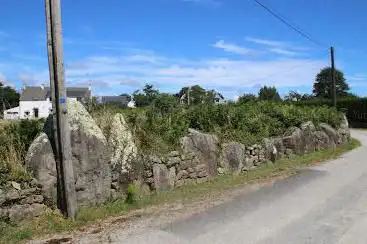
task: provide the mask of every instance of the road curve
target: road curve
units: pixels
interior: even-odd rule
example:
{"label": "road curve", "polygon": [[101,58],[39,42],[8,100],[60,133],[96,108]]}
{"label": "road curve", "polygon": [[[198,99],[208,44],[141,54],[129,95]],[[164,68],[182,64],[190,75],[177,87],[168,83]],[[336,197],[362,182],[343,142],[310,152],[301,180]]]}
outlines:
{"label": "road curve", "polygon": [[282,180],[251,193],[242,195],[229,202],[220,205],[186,219],[163,226],[155,228],[144,229],[133,235],[123,235],[123,233],[116,233],[110,241],[114,243],[123,243],[136,244],[145,243],[154,244],[195,243],[199,244],[206,243],[276,244],[367,244],[367,131],[358,131],[354,130],[351,135],[360,140],[364,146],[344,155],[340,158],[319,166],[313,167],[298,175]]}

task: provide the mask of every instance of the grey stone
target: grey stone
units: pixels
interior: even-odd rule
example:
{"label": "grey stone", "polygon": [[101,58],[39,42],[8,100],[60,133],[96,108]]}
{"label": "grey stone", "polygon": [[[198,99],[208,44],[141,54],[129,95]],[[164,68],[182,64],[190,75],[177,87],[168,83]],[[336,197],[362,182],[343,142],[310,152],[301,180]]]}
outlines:
{"label": "grey stone", "polygon": [[161,164],[162,162],[162,161],[159,157],[155,155],[151,155],[149,158],[150,161],[154,164],[154,163]]}
{"label": "grey stone", "polygon": [[194,179],[196,179],[198,175],[198,173],[196,172],[191,172],[193,173],[189,173],[189,178]]}
{"label": "grey stone", "polygon": [[145,183],[150,184],[154,184],[154,178],[152,177],[147,178],[145,179]]}
{"label": "grey stone", "polygon": [[329,125],[325,123],[323,123],[319,124],[319,126],[320,130],[325,132],[330,139],[334,141],[334,143],[337,143],[338,141],[338,135],[335,129],[333,128]]}
{"label": "grey stone", "polygon": [[41,195],[31,195],[29,196],[24,199],[22,199],[20,203],[22,204],[26,204],[41,203],[39,204],[43,203],[44,199],[45,198]]}
{"label": "grey stone", "polygon": [[208,170],[208,166],[205,164],[200,164],[196,166],[195,167],[195,171],[198,172],[205,172],[209,173]]}
{"label": "grey stone", "polygon": [[206,171],[201,171],[197,173],[197,177],[200,178],[208,177],[209,175],[210,174]]}
{"label": "grey stone", "polygon": [[345,144],[351,141],[351,136],[349,128],[349,124],[346,116],[344,114],[343,117],[339,127],[337,131],[338,139],[338,144]]}
{"label": "grey stone", "polygon": [[[110,197],[111,181],[112,183],[110,166],[111,154],[110,148],[104,135],[93,119],[80,102],[74,101],[68,101],[67,105],[71,136],[72,157],[72,161],[74,172],[75,184],[78,207],[91,206],[97,205],[107,201]],[[45,130],[48,135],[42,134],[33,142],[28,151],[26,158],[26,165],[30,168],[41,185],[46,197],[56,200],[56,166],[50,141],[53,141],[52,125],[53,125],[51,116],[45,123]]]}
{"label": "grey stone", "polygon": [[150,170],[145,170],[144,172],[144,176],[147,178],[152,177],[153,176],[153,172]]}
{"label": "grey stone", "polygon": [[335,148],[336,146],[334,141],[330,138],[328,136],[324,131],[315,131],[314,133],[313,131],[313,135],[315,146],[315,150],[318,151],[331,148]]}
{"label": "grey stone", "polygon": [[51,143],[48,137],[45,133],[41,133],[32,143],[29,148],[26,155],[25,160],[25,164],[28,169],[33,173],[33,175],[37,180],[32,181],[31,185],[35,186],[40,184],[42,187],[42,191],[45,196],[50,199],[55,199],[56,203],[57,192],[56,188],[57,180],[56,164],[52,148]]}
{"label": "grey stone", "polygon": [[111,164],[113,168],[117,168],[123,173],[129,172],[131,169],[133,161],[136,159],[138,151],[137,146],[136,146],[131,132],[127,124],[123,115],[119,113],[117,113],[112,120],[110,132],[110,136],[108,140],[108,143],[112,150],[111,160]]}
{"label": "grey stone", "polygon": [[187,169],[188,174],[189,173],[191,173],[195,172],[195,169],[190,167],[190,168]]}
{"label": "grey stone", "polygon": [[245,160],[245,153],[246,149],[244,145],[240,143],[232,142],[230,143],[226,143],[222,144],[222,152],[220,158],[220,166],[229,172],[239,173],[242,169],[244,166],[243,164]]}
{"label": "grey stone", "polygon": [[244,166],[242,170],[244,169],[248,170],[252,167],[254,166],[254,158],[250,156],[247,156],[244,161]]}
{"label": "grey stone", "polygon": [[154,183],[155,189],[159,191],[162,190],[166,190],[170,188],[169,181],[169,174],[166,165],[162,164],[154,164],[153,167],[153,173]]}
{"label": "grey stone", "polygon": [[316,130],[316,128],[312,121],[307,121],[309,122],[302,123],[300,127],[302,133],[304,145],[304,153],[311,153],[315,151],[315,145],[314,141],[313,134]]}
{"label": "grey stone", "polygon": [[168,157],[179,157],[180,156],[180,152],[176,151],[170,151],[172,152],[168,153]]}
{"label": "grey stone", "polygon": [[11,182],[12,187],[16,189],[17,190],[21,190],[21,185],[19,183],[12,181]]}
{"label": "grey stone", "polygon": [[181,162],[178,166],[179,169],[182,170],[187,170],[190,166],[191,168],[192,162],[190,161],[183,161],[185,162]]}
{"label": "grey stone", "polygon": [[224,168],[218,167],[217,170],[218,174],[221,175],[222,175],[226,172]]}
{"label": "grey stone", "polygon": [[21,191],[21,195],[23,196],[27,196],[37,193],[41,192],[41,190],[35,187],[31,188],[28,188]]}
{"label": "grey stone", "polygon": [[14,189],[11,189],[7,192],[6,193],[5,197],[6,201],[16,201],[21,199],[21,196],[18,190]]}
{"label": "grey stone", "polygon": [[182,170],[180,171],[179,171],[176,177],[177,180],[185,179],[189,177],[189,175],[187,171],[186,170]]}
{"label": "grey stone", "polygon": [[182,148],[185,153],[194,153],[198,156],[201,163],[205,163],[208,167],[208,172],[210,177],[215,177],[217,174],[218,158],[217,156],[219,140],[215,135],[206,134],[190,129],[188,135],[184,137],[180,140]]}
{"label": "grey stone", "polygon": [[171,188],[173,188],[175,186],[176,174],[176,168],[174,167],[172,167],[169,169],[168,182]]}
{"label": "grey stone", "polygon": [[118,191],[120,187],[118,183],[119,182],[112,182],[111,184],[111,188],[117,191]]}
{"label": "grey stone", "polygon": [[0,207],[4,202],[5,204],[6,198],[6,197],[3,191],[0,189]]}
{"label": "grey stone", "polygon": [[283,138],[283,144],[286,149],[291,149],[294,153],[299,155],[303,155],[305,151],[305,143],[303,139],[303,134],[301,129],[296,127],[290,127],[286,132],[284,137]]}
{"label": "grey stone", "polygon": [[15,205],[8,209],[7,212],[9,219],[13,222],[18,222],[23,220],[27,220],[41,215],[45,212],[46,208],[46,206],[42,204],[35,203],[35,204]]}
{"label": "grey stone", "polygon": [[170,157],[169,159],[168,157],[167,166],[167,167],[171,167],[177,165],[178,163],[179,165],[181,161],[179,157]]}

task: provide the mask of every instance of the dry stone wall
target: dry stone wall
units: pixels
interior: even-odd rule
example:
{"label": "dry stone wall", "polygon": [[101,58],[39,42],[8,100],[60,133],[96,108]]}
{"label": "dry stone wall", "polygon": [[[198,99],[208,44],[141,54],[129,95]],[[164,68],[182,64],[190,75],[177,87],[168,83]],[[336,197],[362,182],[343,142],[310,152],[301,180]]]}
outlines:
{"label": "dry stone wall", "polygon": [[[110,136],[107,140],[91,117],[79,103],[72,105],[69,110],[71,115],[70,120],[73,157],[78,202],[78,206],[91,206],[99,204],[111,199],[120,199],[125,197],[129,184],[138,185],[148,193],[155,191],[166,191],[187,184],[202,183],[222,174],[238,174],[242,172],[251,170],[268,162],[275,162],[282,158],[289,158],[295,155],[300,155],[326,149],[333,148],[337,145],[349,142],[350,134],[346,117],[337,130],[326,124],[315,125],[311,122],[304,122],[299,128],[295,127],[289,128],[284,135],[273,138],[264,138],[263,143],[252,145],[246,145],[236,142],[221,142],[217,136],[190,129],[188,134],[180,139],[180,148],[165,155],[147,155],[139,151],[134,141],[133,135],[126,124],[123,115],[117,114],[112,121]],[[10,193],[2,191],[0,195],[1,217],[17,220],[13,210],[24,204],[31,214],[37,215],[41,206],[50,199],[55,200],[56,184],[56,170],[52,147],[52,134],[46,130],[46,134],[41,134],[30,146],[26,159],[26,165],[33,173],[38,182],[37,189],[25,191],[23,189],[33,189],[33,186],[22,186],[20,190],[10,189]]]}

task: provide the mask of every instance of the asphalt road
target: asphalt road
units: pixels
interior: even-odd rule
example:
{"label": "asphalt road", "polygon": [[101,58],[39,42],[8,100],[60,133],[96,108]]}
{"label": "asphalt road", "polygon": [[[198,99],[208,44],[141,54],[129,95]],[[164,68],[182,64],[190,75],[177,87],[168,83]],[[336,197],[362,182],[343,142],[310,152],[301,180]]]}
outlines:
{"label": "asphalt road", "polygon": [[319,166],[308,169],[301,174],[284,180],[280,180],[269,186],[261,188],[257,191],[242,195],[229,202],[220,205],[186,219],[156,228],[143,229],[132,235],[125,235],[121,233],[116,233],[109,240],[113,243],[127,243],[131,244],[144,243],[154,244],[195,243],[199,244],[208,243],[280,244],[320,244],[324,243],[331,244],[367,244],[367,131],[352,131],[353,136],[361,141],[365,145],[337,159]]}

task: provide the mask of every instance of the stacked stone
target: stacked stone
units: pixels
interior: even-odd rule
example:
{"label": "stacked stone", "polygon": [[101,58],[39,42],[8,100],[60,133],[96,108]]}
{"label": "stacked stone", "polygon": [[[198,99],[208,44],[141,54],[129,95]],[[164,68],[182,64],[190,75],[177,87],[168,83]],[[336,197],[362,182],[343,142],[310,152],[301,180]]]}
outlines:
{"label": "stacked stone", "polygon": [[45,204],[45,200],[42,194],[41,186],[34,180],[28,184],[27,182],[19,183],[13,181],[6,184],[0,190],[0,220],[14,222],[18,222],[23,220],[40,216],[47,208]]}

